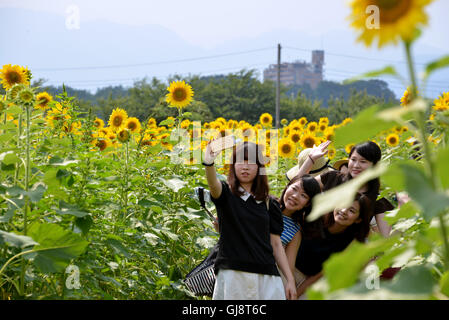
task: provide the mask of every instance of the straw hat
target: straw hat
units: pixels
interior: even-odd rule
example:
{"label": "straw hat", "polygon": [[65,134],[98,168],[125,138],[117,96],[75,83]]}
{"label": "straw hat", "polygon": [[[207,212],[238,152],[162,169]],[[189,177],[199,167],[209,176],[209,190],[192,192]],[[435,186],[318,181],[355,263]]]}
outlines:
{"label": "straw hat", "polygon": [[[318,159],[317,159],[310,170],[309,174],[313,176],[316,176],[326,172],[333,169],[329,166],[329,161],[326,157],[322,157]],[[295,177],[298,173],[300,168],[304,163],[307,159],[309,154],[312,149],[313,148],[308,148],[303,150],[302,150],[298,156],[298,165],[295,166],[289,170],[286,174],[288,180],[290,180]]]}
{"label": "straw hat", "polygon": [[341,159],[337,161],[333,164],[333,168],[337,170],[341,170],[340,169],[343,164],[347,164],[348,163],[348,159]]}

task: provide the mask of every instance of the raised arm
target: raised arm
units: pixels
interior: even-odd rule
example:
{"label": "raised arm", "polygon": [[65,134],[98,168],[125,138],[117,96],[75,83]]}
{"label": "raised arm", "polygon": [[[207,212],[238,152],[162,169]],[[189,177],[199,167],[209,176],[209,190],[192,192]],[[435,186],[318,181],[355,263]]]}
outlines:
{"label": "raised arm", "polygon": [[215,167],[213,164],[215,160],[219,153],[213,153],[209,143],[206,148],[203,160],[203,165],[205,165],[205,171],[208,184],[211,196],[216,199],[220,197],[222,190],[222,185],[217,177]]}
{"label": "raised arm", "polygon": [[309,173],[311,169],[316,161],[317,160],[325,155],[328,151],[327,149],[331,141],[327,141],[322,143],[318,146],[316,147],[314,146],[310,152],[307,158],[299,169],[299,171],[297,175],[302,176]]}

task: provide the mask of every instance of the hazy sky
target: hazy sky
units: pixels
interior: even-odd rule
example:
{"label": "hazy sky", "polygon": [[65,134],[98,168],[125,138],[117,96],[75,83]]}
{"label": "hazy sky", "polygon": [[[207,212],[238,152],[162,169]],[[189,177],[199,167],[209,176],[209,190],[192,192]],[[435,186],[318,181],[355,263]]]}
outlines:
{"label": "hazy sky", "polygon": [[[23,8],[54,13],[64,16],[68,15],[67,10],[72,4],[79,8],[81,28],[83,21],[103,20],[130,25],[144,25],[153,24],[163,26],[175,32],[188,42],[205,48],[209,48],[229,40],[244,37],[252,37],[274,29],[287,29],[295,31],[302,31],[312,35],[319,35],[333,29],[349,30],[347,18],[349,13],[348,0],[228,0],[224,1],[212,0],[171,0],[167,1],[157,0],[128,0],[124,1],[102,0],[0,0],[0,7]],[[449,0],[439,0],[429,6],[428,12],[431,17],[430,26],[426,28],[422,39],[424,43],[449,51],[449,20],[446,16],[449,12]]]}
{"label": "hazy sky", "polygon": [[[260,75],[269,64],[276,63],[276,43],[282,43],[282,62],[310,61],[311,49],[325,49],[325,80],[340,81],[368,71],[378,69],[392,63],[401,74],[406,75],[403,47],[388,46],[380,51],[375,47],[366,49],[363,44],[355,42],[356,34],[350,27],[347,18],[350,13],[349,0],[182,0],[7,0],[0,0],[0,15],[5,7],[0,24],[1,38],[10,46],[3,46],[0,52],[0,66],[7,63],[22,64],[31,68],[36,79],[43,78],[51,85],[59,85],[63,82],[74,87],[92,90],[109,85],[132,85],[136,80],[155,77],[165,81],[171,75],[176,74],[181,76],[222,74],[247,69],[257,69]],[[426,8],[429,18],[429,24],[413,48],[418,73],[424,68],[425,64],[449,52],[449,0],[437,0]],[[448,89],[449,68],[432,74],[425,93],[434,96]],[[381,77],[398,96],[402,95],[405,84],[390,77]],[[68,29],[67,23],[73,16],[75,8],[79,13],[79,30]],[[42,39],[52,39],[45,46],[45,50],[35,50],[43,45]],[[106,67],[118,65],[126,65],[127,67]],[[247,51],[251,54],[236,54]]]}

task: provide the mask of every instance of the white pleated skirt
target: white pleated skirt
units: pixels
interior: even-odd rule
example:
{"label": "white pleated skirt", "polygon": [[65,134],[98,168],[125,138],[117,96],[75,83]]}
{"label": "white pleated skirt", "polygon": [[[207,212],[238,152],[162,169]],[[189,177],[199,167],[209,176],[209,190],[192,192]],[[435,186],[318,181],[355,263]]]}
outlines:
{"label": "white pleated skirt", "polygon": [[220,269],[217,275],[212,299],[215,300],[286,300],[284,288],[281,277],[277,276],[253,273],[227,269]]}

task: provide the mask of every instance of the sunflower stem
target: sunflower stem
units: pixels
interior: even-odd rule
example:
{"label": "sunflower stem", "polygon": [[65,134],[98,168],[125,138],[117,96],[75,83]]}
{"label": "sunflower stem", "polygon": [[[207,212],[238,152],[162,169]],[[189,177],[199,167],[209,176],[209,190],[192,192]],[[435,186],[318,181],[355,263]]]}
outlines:
{"label": "sunflower stem", "polygon": [[[419,134],[424,150],[424,164],[427,172],[427,176],[431,182],[433,188],[436,192],[439,191],[438,176],[435,171],[434,164],[428,140],[424,118],[425,114],[424,112],[415,112],[415,118],[418,124]],[[411,42],[404,41],[410,80],[412,84],[411,94],[412,92],[411,102],[418,97],[418,91],[413,61],[411,51]],[[444,264],[447,271],[449,268],[449,244],[445,227],[444,218],[444,211],[439,216],[440,227],[444,245]]]}

